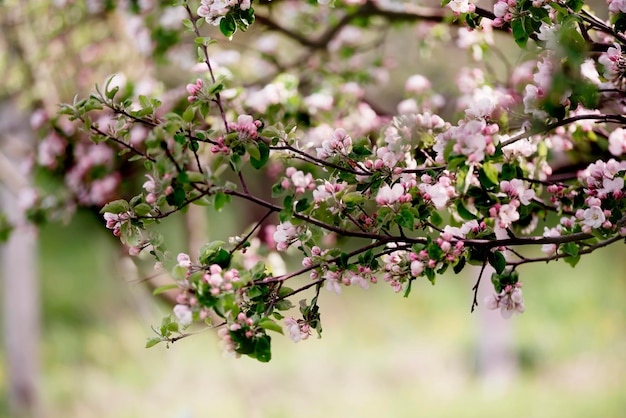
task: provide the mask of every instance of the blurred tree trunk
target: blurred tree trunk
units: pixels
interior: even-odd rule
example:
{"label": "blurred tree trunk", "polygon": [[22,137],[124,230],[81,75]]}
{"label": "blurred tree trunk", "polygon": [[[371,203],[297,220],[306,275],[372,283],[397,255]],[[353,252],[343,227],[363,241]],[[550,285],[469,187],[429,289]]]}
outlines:
{"label": "blurred tree trunk", "polygon": [[[490,279],[495,270],[490,266],[486,266],[479,288],[478,297],[479,306],[474,313],[478,315],[477,344],[477,373],[488,392],[498,392],[505,391],[518,375],[519,364],[515,351],[515,345],[514,318],[504,319],[499,310],[488,310],[483,301],[486,297],[495,292]],[[476,271],[475,277],[478,277],[479,268],[470,271]]]}
{"label": "blurred tree trunk", "polygon": [[40,319],[39,291],[37,276],[36,231],[32,225],[27,225],[22,217],[18,202],[18,194],[28,187],[28,182],[20,173],[19,167],[23,166],[33,144],[32,133],[27,119],[19,115],[13,102],[8,100],[0,103],[0,207],[6,214],[12,224],[16,226],[6,244],[0,247],[0,264],[2,273],[3,317],[3,337],[8,383],[8,399],[11,417],[21,418],[41,416],[38,385],[40,380],[39,363]]}

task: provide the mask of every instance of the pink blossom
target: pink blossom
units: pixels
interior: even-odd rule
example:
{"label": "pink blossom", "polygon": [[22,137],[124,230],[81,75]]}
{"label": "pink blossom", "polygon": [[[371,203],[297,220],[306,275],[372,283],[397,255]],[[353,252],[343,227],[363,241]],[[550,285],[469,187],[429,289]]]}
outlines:
{"label": "pink blossom", "polygon": [[500,186],[501,191],[507,194],[512,197],[517,197],[523,205],[529,205],[535,196],[534,190],[530,189],[526,189],[522,180],[517,179],[513,179],[510,181],[501,181]]}
{"label": "pink blossom", "polygon": [[177,257],[177,261],[179,266],[187,268],[191,267],[192,264],[189,255],[188,255],[184,253],[179,253]]}
{"label": "pink blossom", "polygon": [[419,74],[411,75],[407,80],[405,84],[405,90],[410,93],[421,94],[425,92],[431,88],[431,84],[429,80],[424,76]]}
{"label": "pink blossom", "polygon": [[411,275],[414,277],[418,277],[424,270],[424,265],[425,264],[420,261],[416,260],[412,261],[410,267],[411,271]]}
{"label": "pink blossom", "polygon": [[180,323],[185,326],[190,325],[193,321],[193,313],[188,305],[177,304],[173,309],[174,314]]}
{"label": "pink blossom", "polygon": [[425,185],[425,189],[427,196],[432,202],[436,209],[441,210],[445,208],[449,199],[448,189],[438,182],[437,184],[433,185]]}
{"label": "pink blossom", "polygon": [[487,308],[493,310],[500,308],[502,317],[508,319],[515,313],[520,314],[525,311],[525,307],[522,294],[521,283],[519,283],[514,286],[509,286],[498,294],[491,295],[485,298],[484,302]]}
{"label": "pink blossom", "polygon": [[292,317],[288,317],[284,321],[287,333],[292,341],[295,343],[297,343],[302,340],[306,340],[310,335],[309,326],[305,324],[303,320],[297,321]]}
{"label": "pink blossom", "polygon": [[277,250],[282,251],[286,250],[291,243],[296,239],[297,235],[297,228],[288,221],[278,225],[275,232],[273,234],[273,238],[277,245]]}
{"label": "pink blossom", "polygon": [[475,5],[471,3],[467,0],[452,0],[448,5],[448,6],[453,12],[458,13],[470,13],[474,11],[475,11]]}
{"label": "pink blossom", "polygon": [[403,185],[399,183],[395,183],[392,188],[386,184],[380,188],[376,197],[376,201],[379,205],[384,206],[389,206],[395,203],[401,199],[404,195],[405,191]]}
{"label": "pink blossom", "polygon": [[626,152],[626,131],[622,128],[616,128],[609,136],[609,150],[612,155],[616,156],[620,156]]}

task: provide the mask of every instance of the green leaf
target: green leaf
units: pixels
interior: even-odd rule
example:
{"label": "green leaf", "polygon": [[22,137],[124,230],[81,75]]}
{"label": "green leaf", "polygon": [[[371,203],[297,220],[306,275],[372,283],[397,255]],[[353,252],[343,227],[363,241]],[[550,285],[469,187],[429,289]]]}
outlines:
{"label": "green leaf", "polygon": [[254,357],[261,362],[269,362],[271,359],[271,338],[266,335],[258,338],[255,345],[254,352]]}
{"label": "green leaf", "polygon": [[579,255],[575,255],[577,256],[571,256],[567,257],[564,259],[566,263],[567,263],[573,268],[577,265],[580,260],[581,256]]}
{"label": "green leaf", "polygon": [[479,180],[482,186],[488,189],[493,187],[499,184],[498,177],[498,171],[495,165],[489,162],[484,162],[479,172]]}
{"label": "green leaf", "polygon": [[412,212],[407,208],[402,208],[400,212],[396,217],[396,222],[401,226],[412,230],[414,225],[414,216]]}
{"label": "green leaf", "polygon": [[501,252],[497,251],[493,252],[488,253],[488,260],[490,265],[495,269],[496,273],[501,274],[504,270],[506,266],[506,260],[504,256]]}
{"label": "green leaf", "polygon": [[471,213],[466,207],[461,200],[456,201],[456,206],[459,216],[460,216],[465,220],[470,220],[477,219],[477,216]]}
{"label": "green leaf", "polygon": [[274,306],[277,310],[284,311],[288,310],[294,307],[293,303],[286,299],[285,299],[277,301]]}
{"label": "green leaf", "polygon": [[298,212],[302,212],[309,208],[311,206],[310,205],[307,198],[305,198],[303,199],[298,201],[295,207],[295,211]]}
{"label": "green leaf", "polygon": [[261,154],[259,149],[256,144],[252,143],[248,143],[250,144],[246,144],[246,149],[251,159],[256,159],[254,160],[260,161],[261,159]]}
{"label": "green leaf", "polygon": [[261,328],[283,334],[283,330],[281,326],[269,318],[265,317],[260,320],[258,324]]}
{"label": "green leaf", "polygon": [[256,169],[260,169],[268,162],[270,150],[268,146],[265,142],[259,141],[258,144],[259,157],[258,159],[251,156],[250,161],[251,165]]}
{"label": "green leaf", "polygon": [[176,284],[168,284],[166,285],[160,286],[153,290],[153,295],[155,295],[155,296],[165,292],[173,289],[177,289],[179,286]]}
{"label": "green leaf", "polygon": [[149,205],[145,203],[140,203],[133,208],[134,211],[137,216],[144,216],[148,214],[152,209],[153,208]]}
{"label": "green leaf", "polygon": [[185,201],[186,194],[183,188],[178,185],[173,187],[173,192],[169,194],[166,198],[167,203],[174,207],[181,208]]}
{"label": "green leaf", "polygon": [[511,27],[515,42],[517,43],[520,48],[525,49],[527,43],[529,38],[528,34],[526,32],[522,19],[514,19],[511,23]]}
{"label": "green leaf", "polygon": [[220,20],[220,30],[224,36],[229,38],[237,31],[237,26],[232,14],[229,13]]}
{"label": "green leaf", "polygon": [[350,192],[345,194],[342,198],[343,202],[348,205],[355,205],[364,201],[365,197],[359,192]]}
{"label": "green leaf", "polygon": [[438,212],[435,211],[431,213],[430,218],[430,222],[436,226],[440,226],[443,222],[443,220],[441,216]]}
{"label": "green leaf", "polygon": [[465,257],[461,257],[458,262],[454,265],[453,270],[455,274],[459,274],[462,271],[466,264],[466,259]]}
{"label": "green leaf", "polygon": [[185,122],[189,123],[193,121],[195,116],[195,107],[189,106],[183,113],[182,118]]}
{"label": "green leaf", "polygon": [[164,340],[160,337],[150,337],[152,338],[148,338],[146,344],[145,348],[150,348],[154,346],[163,341]]}
{"label": "green leaf", "polygon": [[230,202],[230,195],[220,192],[219,192],[215,194],[214,206],[215,210],[219,211],[223,208],[226,203]]}
{"label": "green leaf", "polygon": [[100,213],[110,212],[111,213],[117,214],[121,213],[126,212],[130,209],[127,200],[120,199],[107,203],[100,211]]}

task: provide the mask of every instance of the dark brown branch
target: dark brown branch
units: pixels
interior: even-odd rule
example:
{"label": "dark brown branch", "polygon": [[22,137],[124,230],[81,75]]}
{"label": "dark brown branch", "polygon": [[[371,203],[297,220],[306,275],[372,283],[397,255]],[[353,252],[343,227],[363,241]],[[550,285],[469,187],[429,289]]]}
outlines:
{"label": "dark brown branch", "polygon": [[473,313],[475,309],[478,305],[477,298],[479,287],[481,280],[487,264],[487,260],[484,260],[477,280],[475,284],[472,289],[473,291],[473,300],[471,308],[471,313]]}
{"label": "dark brown branch", "polygon": [[[531,263],[542,262],[547,262],[564,258],[570,257],[572,255],[560,253],[552,256],[532,258],[524,258],[518,261],[513,261],[507,262],[507,265],[515,267],[519,265]],[[591,253],[596,250],[607,246],[621,240],[626,238],[622,236],[616,236],[609,239],[600,242],[585,249],[578,252],[578,255],[583,255]]]}

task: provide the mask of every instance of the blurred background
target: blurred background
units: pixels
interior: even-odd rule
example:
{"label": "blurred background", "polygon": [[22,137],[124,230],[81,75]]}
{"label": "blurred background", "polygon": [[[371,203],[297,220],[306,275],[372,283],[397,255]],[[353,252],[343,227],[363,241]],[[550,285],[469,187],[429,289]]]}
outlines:
{"label": "blurred background", "polygon": [[[13,297],[7,284],[36,266],[40,328],[36,351],[40,364],[33,370],[38,396],[36,416],[57,418],[206,417],[416,417],[625,417],[626,405],[626,259],[620,244],[583,258],[574,270],[564,263],[525,266],[522,271],[527,312],[505,321],[498,313],[479,309],[471,315],[472,290],[478,270],[441,277],[434,287],[422,280],[405,299],[383,284],[366,290],[348,287],[340,297],[325,291],[320,299],[324,336],[295,344],[281,335],[273,338],[273,360],[266,365],[247,358],[224,358],[213,331],[204,332],[166,347],[143,348],[153,326],[172,308],[151,295],[140,274],[125,262],[125,255],[94,209],[78,209],[68,222],[45,223],[36,234],[21,223],[13,237],[32,237],[34,260],[7,275],[7,245],[3,245],[3,343],[0,361],[0,417],[12,417],[9,407],[9,362],[6,329],[23,325],[13,313],[28,301]],[[0,3],[0,94],[4,116],[16,111],[26,122],[26,128],[5,129],[1,135],[2,152],[12,160],[20,176],[27,178],[28,155],[23,146],[7,145],[17,131],[28,134],[29,120],[37,109],[53,113],[58,102],[71,101],[75,93],[84,95],[113,72],[123,72],[125,78],[151,91],[165,92],[189,78],[191,71],[183,72],[160,58],[189,60],[190,50],[165,48],[155,57],[153,49],[174,41],[175,22],[147,28],[138,22],[141,4],[132,1],[114,11],[108,2],[18,1],[6,0]],[[447,90],[446,79],[462,64],[445,54],[426,60],[403,44],[395,46],[397,69],[392,71],[389,83],[370,92],[392,107],[401,99],[405,78],[417,72],[433,77]],[[216,240],[239,232],[237,222],[244,213],[201,212],[208,221],[203,233]],[[175,248],[185,248],[189,240],[184,219],[174,219],[163,224]],[[19,180],[3,178],[0,184],[5,211],[19,193],[15,186]],[[415,36],[411,29],[398,29],[403,37]],[[490,291],[488,280],[483,280],[483,295]],[[246,37],[236,40],[243,49]]]}

